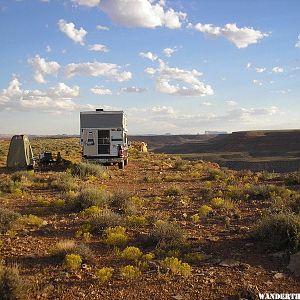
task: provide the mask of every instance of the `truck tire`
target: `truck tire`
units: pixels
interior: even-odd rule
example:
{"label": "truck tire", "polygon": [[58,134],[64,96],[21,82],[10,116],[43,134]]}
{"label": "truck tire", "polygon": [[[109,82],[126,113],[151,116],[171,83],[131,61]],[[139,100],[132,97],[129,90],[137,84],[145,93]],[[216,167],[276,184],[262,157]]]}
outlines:
{"label": "truck tire", "polygon": [[120,169],[122,169],[123,171],[125,164],[124,160],[122,160],[122,161],[118,163],[119,170]]}
{"label": "truck tire", "polygon": [[128,156],[124,161],[124,165],[127,166],[128,164]]}

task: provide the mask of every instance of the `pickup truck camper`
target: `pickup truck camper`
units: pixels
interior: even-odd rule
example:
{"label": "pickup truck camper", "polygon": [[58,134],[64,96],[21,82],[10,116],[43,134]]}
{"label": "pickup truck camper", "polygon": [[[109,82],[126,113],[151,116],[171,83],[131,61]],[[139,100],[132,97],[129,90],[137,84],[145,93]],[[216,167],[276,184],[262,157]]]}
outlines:
{"label": "pickup truck camper", "polygon": [[118,165],[121,170],[128,164],[128,138],[127,119],[126,114],[122,111],[105,111],[102,109],[96,109],[96,111],[90,111],[80,112],[80,141],[82,148],[82,155],[84,160],[105,165],[119,164]]}

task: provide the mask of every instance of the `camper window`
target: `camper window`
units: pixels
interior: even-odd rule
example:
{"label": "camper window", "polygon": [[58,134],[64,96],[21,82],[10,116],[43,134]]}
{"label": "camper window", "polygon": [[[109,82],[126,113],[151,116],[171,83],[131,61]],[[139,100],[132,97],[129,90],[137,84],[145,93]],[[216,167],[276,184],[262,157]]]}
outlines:
{"label": "camper window", "polygon": [[87,145],[94,145],[94,141],[93,134],[94,133],[90,132],[89,131],[87,141]]}

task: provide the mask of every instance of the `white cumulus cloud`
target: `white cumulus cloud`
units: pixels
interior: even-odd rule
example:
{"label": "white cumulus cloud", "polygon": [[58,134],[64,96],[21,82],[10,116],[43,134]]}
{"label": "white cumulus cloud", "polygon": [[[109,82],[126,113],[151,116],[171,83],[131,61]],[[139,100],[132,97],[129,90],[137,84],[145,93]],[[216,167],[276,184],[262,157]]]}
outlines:
{"label": "white cumulus cloud", "polygon": [[80,109],[80,105],[75,103],[73,99],[79,96],[80,89],[77,85],[70,87],[63,83],[59,83],[45,91],[37,90],[25,90],[21,88],[21,84],[18,78],[13,78],[9,84],[7,89],[3,89],[0,95],[0,110],[4,109],[8,109],[38,111],[56,113],[60,113],[64,111],[71,111],[75,109]]}
{"label": "white cumulus cloud", "polygon": [[187,70],[176,68],[169,67],[166,63],[160,60],[160,66],[156,71],[158,75],[156,79],[156,90],[162,93],[173,95],[186,96],[201,96],[212,95],[214,94],[213,90],[211,86],[206,84],[199,80],[199,77],[203,74],[198,71],[194,69],[192,70]]}
{"label": "white cumulus cloud", "polygon": [[284,71],[285,70],[281,67],[278,66],[274,67],[272,69],[273,74],[274,73],[283,73]]}
{"label": "white cumulus cloud", "polygon": [[127,93],[142,93],[148,90],[146,88],[142,88],[133,86],[131,87],[122,88],[121,91]]}
{"label": "white cumulus cloud", "polygon": [[296,48],[300,48],[300,35],[298,35],[298,39],[295,45]]}
{"label": "white cumulus cloud", "polygon": [[164,51],[162,52],[166,55],[164,56],[171,57],[174,52],[177,51],[176,49],[172,48],[166,48],[162,50]]}
{"label": "white cumulus cloud", "polygon": [[186,18],[186,14],[182,12],[177,12],[170,8],[166,8],[164,1],[148,0],[102,0],[99,6],[112,20],[113,22],[129,27],[137,27],[152,28],[164,26],[172,29],[181,28],[182,22]]}
{"label": "white cumulus cloud", "polygon": [[264,85],[263,84],[262,81],[255,79],[251,82],[253,82],[253,84],[260,86]]}
{"label": "white cumulus cloud", "polygon": [[101,0],[73,0],[71,1],[77,5],[82,6],[92,7],[96,7],[100,4]]}
{"label": "white cumulus cloud", "polygon": [[102,52],[109,52],[108,48],[104,45],[100,44],[95,44],[93,45],[89,45],[88,47],[89,51]]}
{"label": "white cumulus cloud", "polygon": [[261,68],[258,67],[256,68],[255,69],[257,73],[262,73],[266,71],[266,68]]}
{"label": "white cumulus cloud", "polygon": [[147,52],[140,52],[139,55],[141,57],[146,58],[152,61],[158,60],[156,59],[158,58],[157,55],[149,51]]}
{"label": "white cumulus cloud", "polygon": [[203,24],[199,23],[195,25],[189,24],[187,28],[192,28],[198,31],[214,37],[223,37],[227,39],[231,42],[238,48],[245,48],[252,44],[256,44],[260,40],[269,35],[258,30],[256,30],[251,27],[245,27],[239,28],[235,23],[227,24],[223,27],[215,26],[211,24]]}
{"label": "white cumulus cloud", "polygon": [[101,25],[97,25],[96,28],[97,30],[108,31],[109,31],[109,27]]}
{"label": "white cumulus cloud", "polygon": [[102,86],[96,86],[92,88],[91,87],[90,91],[95,94],[100,95],[112,95],[112,91],[109,89],[105,88]]}
{"label": "white cumulus cloud", "polygon": [[38,83],[46,83],[45,76],[48,75],[56,75],[60,69],[60,65],[55,61],[51,61],[47,62],[44,58],[42,58],[38,55],[37,54],[34,58],[30,58],[28,59],[28,63],[33,67],[34,71],[34,80]]}
{"label": "white cumulus cloud", "polygon": [[122,71],[120,66],[115,64],[107,63],[103,63],[95,61],[94,62],[78,63],[79,64],[74,63],[68,64],[65,68],[65,73],[67,78],[71,78],[77,75],[86,76],[91,76],[95,77],[102,76],[120,82],[127,81],[132,78],[132,73],[127,71]]}
{"label": "white cumulus cloud", "polygon": [[233,100],[229,100],[225,102],[227,103],[226,104],[229,106],[235,106],[239,104],[235,101]]}
{"label": "white cumulus cloud", "polygon": [[78,44],[83,45],[85,44],[85,41],[84,41],[87,34],[87,31],[80,27],[80,29],[76,29],[75,26],[75,24],[71,22],[69,23],[67,23],[64,19],[60,19],[58,23],[58,26],[61,32],[65,33],[66,35],[76,43],[80,43]]}

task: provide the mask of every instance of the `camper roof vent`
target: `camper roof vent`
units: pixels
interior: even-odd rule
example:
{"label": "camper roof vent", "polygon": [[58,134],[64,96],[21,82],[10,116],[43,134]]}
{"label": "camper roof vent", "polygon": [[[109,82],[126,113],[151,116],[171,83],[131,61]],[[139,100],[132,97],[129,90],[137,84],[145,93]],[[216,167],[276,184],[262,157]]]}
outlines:
{"label": "camper roof vent", "polygon": [[105,111],[102,109],[96,109],[96,111]]}

